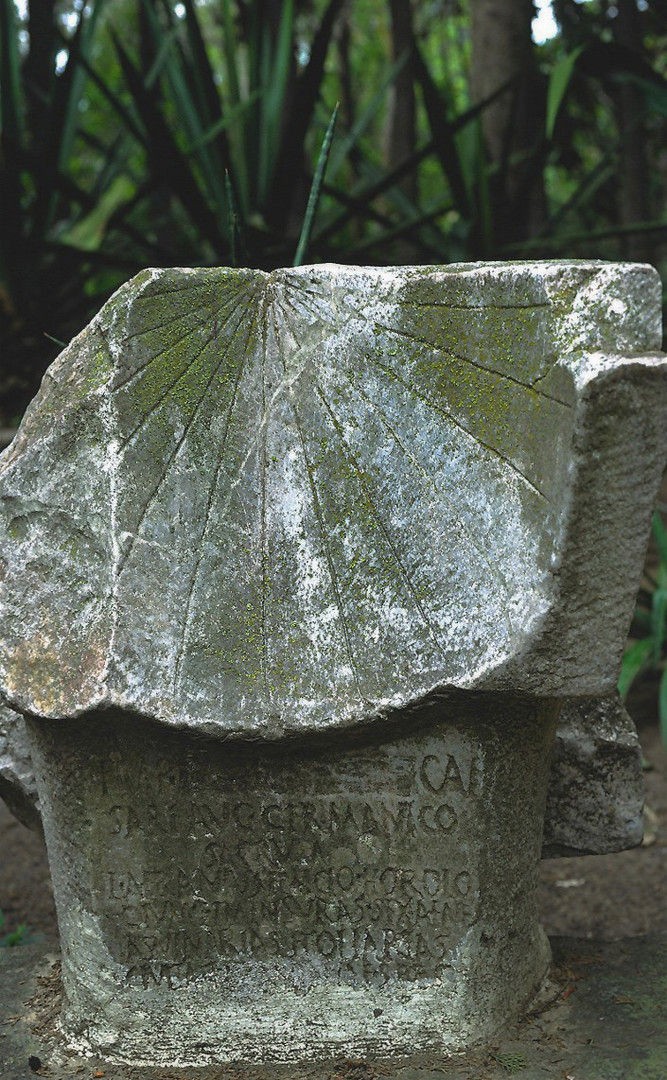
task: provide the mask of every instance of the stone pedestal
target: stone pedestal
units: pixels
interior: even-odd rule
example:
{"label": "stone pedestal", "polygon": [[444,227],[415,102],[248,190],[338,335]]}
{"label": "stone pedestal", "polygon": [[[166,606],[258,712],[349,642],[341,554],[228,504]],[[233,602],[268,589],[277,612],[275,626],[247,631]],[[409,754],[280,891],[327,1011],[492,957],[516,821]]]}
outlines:
{"label": "stone pedestal", "polygon": [[425,1050],[459,1050],[488,1037],[523,1010],[546,973],[550,952],[537,920],[535,889],[555,706],[522,696],[460,695],[425,708],[397,731],[282,747],[215,743],[112,712],[84,722],[30,722],[63,945],[64,1027],[73,1047],[119,1061],[203,1064],[216,1061],[305,1059],[332,1056],[393,1055]]}

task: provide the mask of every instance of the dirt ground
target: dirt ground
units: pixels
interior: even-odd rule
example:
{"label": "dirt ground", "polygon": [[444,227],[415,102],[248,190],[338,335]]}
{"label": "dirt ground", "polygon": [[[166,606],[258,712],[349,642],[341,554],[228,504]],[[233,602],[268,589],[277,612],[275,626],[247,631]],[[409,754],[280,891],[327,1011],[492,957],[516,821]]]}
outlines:
{"label": "dirt ground", "polygon": [[[629,709],[638,726],[646,764],[647,797],[644,846],[614,855],[546,860],[542,863],[540,895],[543,925],[549,935],[612,941],[667,930],[667,756],[661,744],[656,717],[657,690],[654,683],[644,682],[630,700]],[[15,820],[0,799],[0,910],[5,914],[5,925],[0,935],[26,923],[34,935],[43,935],[42,940],[57,942],[57,925],[45,848],[42,839]]]}

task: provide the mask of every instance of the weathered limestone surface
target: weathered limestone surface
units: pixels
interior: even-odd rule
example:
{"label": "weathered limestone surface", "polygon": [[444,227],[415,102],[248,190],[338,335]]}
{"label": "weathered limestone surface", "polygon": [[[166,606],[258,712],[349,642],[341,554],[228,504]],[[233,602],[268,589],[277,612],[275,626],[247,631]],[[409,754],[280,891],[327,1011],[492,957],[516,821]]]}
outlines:
{"label": "weathered limestone surface", "polygon": [[645,791],[642,766],[642,755],[635,727],[618,696],[614,694],[603,698],[588,698],[565,702],[560,713],[549,783],[542,853],[546,857],[609,853],[639,846],[643,837],[643,811]]}
{"label": "weathered limestone surface", "polygon": [[[641,750],[634,725],[616,694],[599,699],[588,698],[566,701],[560,712],[549,778],[542,850],[542,857],[600,854],[634,847],[642,843],[644,787]],[[41,830],[38,795],[28,736],[23,718],[12,710],[0,707],[0,795],[24,824]]]}
{"label": "weathered limestone surface", "polygon": [[486,1037],[522,1009],[543,976],[548,957],[537,921],[534,895],[554,729],[561,699],[609,695],[615,684],[667,443],[667,365],[660,354],[660,287],[654,270],[637,266],[527,263],[391,270],[324,266],[282,271],[146,271],[120,290],[51,368],[17,438],[0,461],[0,692],[26,718],[58,908],[64,957],[65,1029],[78,1047],[119,1060],[179,1063],[463,1047]]}
{"label": "weathered limestone surface", "polygon": [[555,717],[555,704],[505,695],[459,695],[426,711],[408,733],[392,730],[388,738],[270,746],[202,740],[116,713],[73,721],[30,721],[59,911],[67,1002],[63,1021],[73,1046],[82,1051],[102,1051],[106,1059],[170,1063],[400,1054],[431,1048],[455,1050],[484,1039],[527,1004],[549,967],[549,948],[537,921],[535,892],[546,779]]}
{"label": "weathered limestone surface", "polygon": [[447,687],[502,688],[556,696],[611,693],[627,629],[665,442],[663,360],[652,354],[660,342],[659,281],[651,268],[600,264],[503,264],[440,268],[367,269],[326,266],[274,272],[215,270],[146,271],[121,289],[54,365],[2,464],[0,546],[6,565],[2,602],[1,685],[17,710],[56,718],[114,706],[214,735],[268,737],[368,722]]}
{"label": "weathered limestone surface", "polygon": [[15,711],[0,705],[0,795],[14,815],[24,824],[33,829],[41,830],[41,821],[39,809],[39,800],[30,745],[23,717]]}

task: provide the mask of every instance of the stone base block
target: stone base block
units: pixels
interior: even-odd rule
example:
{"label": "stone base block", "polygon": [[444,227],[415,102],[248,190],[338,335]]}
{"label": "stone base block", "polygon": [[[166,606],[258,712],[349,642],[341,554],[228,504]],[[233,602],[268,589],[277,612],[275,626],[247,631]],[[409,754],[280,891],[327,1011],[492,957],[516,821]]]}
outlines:
{"label": "stone base block", "polygon": [[42,830],[38,796],[31,757],[30,747],[23,716],[0,704],[0,798],[4,800],[12,813],[26,826],[39,832]]}
{"label": "stone base block", "polygon": [[538,923],[535,892],[556,705],[515,696],[460,694],[413,713],[379,739],[378,735],[274,745],[209,741],[116,711],[72,721],[28,722],[61,929],[66,1003],[62,1023],[73,1048],[117,1061],[174,1065],[409,1054],[424,1050],[457,1051],[492,1037],[499,1027],[520,1014],[546,974],[550,951]]}
{"label": "stone base block", "polygon": [[643,838],[643,812],[645,793],[641,748],[636,729],[619,696],[615,693],[601,698],[567,699],[561,709],[549,784],[542,855],[547,858],[616,852],[639,846]]}

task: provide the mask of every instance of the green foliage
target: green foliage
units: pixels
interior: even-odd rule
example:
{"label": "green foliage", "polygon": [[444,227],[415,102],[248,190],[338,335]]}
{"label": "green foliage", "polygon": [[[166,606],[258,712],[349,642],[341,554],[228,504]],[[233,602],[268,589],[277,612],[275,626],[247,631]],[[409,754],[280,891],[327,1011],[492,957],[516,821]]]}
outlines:
{"label": "green foliage", "polygon": [[[94,0],[78,15],[73,32],[66,37],[64,24],[57,14],[50,18],[48,5],[41,29],[41,49],[25,57],[21,42],[24,31],[12,0],[0,0],[0,207],[3,213],[0,234],[0,351],[13,396],[5,411],[11,416],[27,403],[47,362],[57,354],[52,339],[70,340],[135,262],[124,251],[101,247],[119,204],[127,198],[128,181],[114,147],[96,149],[95,181],[87,190],[79,184],[78,167],[82,151],[79,122],[87,81],[85,66],[91,54],[103,1]],[[61,65],[57,68],[55,57],[60,52]]]}
{"label": "green foliage", "polygon": [[322,187],[329,157],[332,140],[339,107],[337,103],[330,120],[323,142],[314,175],[303,224],[293,263],[294,267],[302,265],[307,251],[314,221],[321,195]]}
{"label": "green foliage", "polygon": [[642,674],[650,671],[659,674],[658,709],[660,725],[663,741],[667,747],[667,530],[660,515],[656,510],[653,520],[653,536],[657,548],[659,560],[656,574],[644,571],[650,587],[640,590],[631,631],[632,641],[624,654],[618,686],[621,697],[625,699],[634,681]]}
{"label": "green foliage", "polygon": [[546,108],[546,135],[549,140],[553,138],[556,119],[574,72],[575,65],[585,46],[579,46],[571,52],[566,54],[554,65],[549,77]]}
{"label": "green foliage", "polygon": [[592,254],[598,257],[621,258],[627,255],[626,240],[631,235],[660,235],[667,226],[667,219],[662,216],[629,224],[619,221],[619,157],[626,132],[619,129],[617,112],[613,107],[620,88],[632,85],[637,91],[639,113],[632,122],[647,124],[647,137],[667,108],[667,83],[661,73],[650,66],[647,60],[605,38],[598,29],[599,36],[578,43],[571,51],[555,57],[549,73],[545,132],[551,144],[546,175],[550,211],[542,232],[528,241],[523,250],[526,254]]}
{"label": "green foliage", "polygon": [[[517,76],[481,102],[471,96],[471,0],[413,0],[412,22],[397,41],[387,4],[336,0],[122,0],[30,6],[30,22],[17,15],[15,0],[0,0],[0,342],[6,367],[24,399],[3,403],[6,417],[20,411],[54,352],[51,341],[68,341],[120,281],[145,265],[243,265],[268,269],[299,260],[390,263],[444,263],[478,258],[607,257],[661,257],[667,219],[664,215],[664,168],[650,174],[650,208],[639,218],[621,218],[618,202],[619,167],[627,137],[617,106],[619,95],[632,88],[648,153],[658,163],[667,124],[666,29],[650,6],[640,12],[641,50],[621,45],[610,5],[556,0],[561,35],[536,49],[532,112],[538,118],[534,146],[491,160],[484,136],[485,118],[505,94],[520,105],[523,82]],[[392,104],[398,93],[414,97],[415,117],[411,148],[397,164],[388,145]],[[335,132],[328,135],[327,177],[316,175],[325,133],[336,102],[341,102]],[[504,197],[510,173],[521,174],[523,189],[510,213]],[[541,212],[528,222],[534,192],[540,196]]]}
{"label": "green foliage", "polygon": [[[163,229],[161,263],[243,263],[266,268],[291,262],[308,194],[307,142],[320,95],[326,57],[341,0],[330,0],[313,34],[307,64],[297,71],[293,0],[285,0],[273,24],[258,0],[241,9],[224,0],[215,9],[196,6],[193,0],[185,0],[182,19],[167,0],[156,4],[140,0],[135,11],[139,37],[135,55],[124,45],[110,18],[109,29],[123,79],[115,88],[97,72],[97,83],[123,132],[139,151],[148,182],[132,212],[151,223],[149,234],[157,242],[160,223],[167,215],[170,229]],[[220,23],[206,28],[203,17],[216,9]]]}
{"label": "green foliage", "polygon": [[511,1074],[521,1071],[527,1067],[527,1060],[524,1054],[510,1053],[494,1054],[494,1060],[506,1071]]}
{"label": "green foliage", "polygon": [[25,923],[21,924],[13,931],[2,934],[6,919],[4,913],[0,909],[0,947],[13,947],[28,943],[34,939],[30,931]]}

